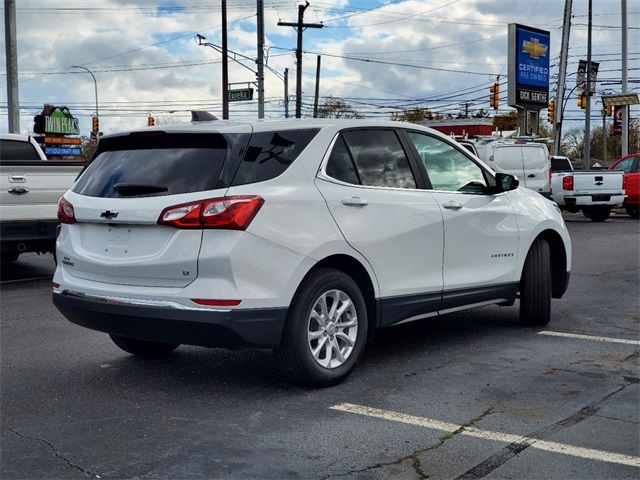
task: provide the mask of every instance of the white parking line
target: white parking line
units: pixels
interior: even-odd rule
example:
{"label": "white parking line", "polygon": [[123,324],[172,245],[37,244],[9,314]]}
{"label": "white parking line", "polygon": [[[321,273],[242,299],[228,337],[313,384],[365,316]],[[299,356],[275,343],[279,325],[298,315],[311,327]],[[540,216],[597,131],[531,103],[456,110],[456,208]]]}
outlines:
{"label": "white parking line", "polygon": [[540,450],[594,460],[631,466],[640,468],[640,457],[593,449],[580,447],[511,434],[479,429],[427,418],[347,403],[330,406],[330,409],[392,421],[453,433],[460,430],[457,434],[511,444],[514,443],[528,446]]}
{"label": "white parking line", "polygon": [[542,331],[537,333],[541,335],[562,337],[596,341],[625,344],[636,345],[640,345],[640,340],[633,340],[616,338],[597,336],[586,335],[561,332],[547,331]]}

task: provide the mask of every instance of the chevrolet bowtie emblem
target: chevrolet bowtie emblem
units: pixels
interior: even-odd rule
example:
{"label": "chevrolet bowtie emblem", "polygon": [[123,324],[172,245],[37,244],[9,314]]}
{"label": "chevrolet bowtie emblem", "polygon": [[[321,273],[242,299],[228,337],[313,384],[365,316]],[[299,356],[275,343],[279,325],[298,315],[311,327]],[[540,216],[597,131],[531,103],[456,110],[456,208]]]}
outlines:
{"label": "chevrolet bowtie emblem", "polygon": [[106,219],[110,219],[115,218],[117,217],[119,212],[113,212],[109,210],[108,210],[101,213],[100,216]]}
{"label": "chevrolet bowtie emblem", "polygon": [[548,45],[541,44],[537,38],[531,38],[531,40],[529,41],[524,40],[522,44],[522,52],[530,54],[530,58],[536,60],[542,57],[546,56]]}

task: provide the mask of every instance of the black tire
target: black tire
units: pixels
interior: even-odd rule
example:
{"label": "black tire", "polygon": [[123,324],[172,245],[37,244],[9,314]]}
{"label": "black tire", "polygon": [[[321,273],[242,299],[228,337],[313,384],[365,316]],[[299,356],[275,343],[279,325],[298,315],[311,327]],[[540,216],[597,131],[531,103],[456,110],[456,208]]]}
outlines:
{"label": "black tire", "polygon": [[583,213],[594,222],[603,222],[609,218],[611,211],[611,206],[605,205],[596,205],[598,206],[584,207],[583,209]]}
{"label": "black tire", "polygon": [[543,326],[548,324],[550,320],[552,283],[550,249],[546,240],[539,239],[534,242],[527,255],[520,283],[520,320],[523,325],[530,326]]}
{"label": "black tire", "polygon": [[121,349],[133,355],[147,357],[156,357],[166,355],[178,348],[179,344],[175,344],[155,342],[141,340],[115,335],[110,335],[113,342]]}
{"label": "black tire", "polygon": [[[288,380],[297,385],[316,387],[323,387],[336,384],[342,381],[351,373],[364,350],[367,337],[368,321],[366,303],[359,287],[353,279],[341,271],[332,269],[318,269],[310,274],[299,287],[290,305],[280,346],[275,353],[280,366]],[[339,289],[348,295],[352,301],[357,317],[357,333],[352,352],[341,366],[329,369],[319,365],[313,357],[308,340],[309,317],[316,302],[324,293],[334,289]]]}
{"label": "black tire", "polygon": [[625,206],[625,209],[627,213],[631,218],[638,219],[640,218],[640,207],[638,206]]}

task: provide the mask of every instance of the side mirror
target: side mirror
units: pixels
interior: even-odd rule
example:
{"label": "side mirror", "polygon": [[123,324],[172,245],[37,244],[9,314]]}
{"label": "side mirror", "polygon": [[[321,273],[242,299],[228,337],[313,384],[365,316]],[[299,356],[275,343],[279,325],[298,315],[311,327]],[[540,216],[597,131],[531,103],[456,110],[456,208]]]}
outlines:
{"label": "side mirror", "polygon": [[516,189],[519,185],[519,181],[516,176],[509,174],[501,173],[497,173],[495,178],[496,182],[496,189],[497,193],[509,191]]}

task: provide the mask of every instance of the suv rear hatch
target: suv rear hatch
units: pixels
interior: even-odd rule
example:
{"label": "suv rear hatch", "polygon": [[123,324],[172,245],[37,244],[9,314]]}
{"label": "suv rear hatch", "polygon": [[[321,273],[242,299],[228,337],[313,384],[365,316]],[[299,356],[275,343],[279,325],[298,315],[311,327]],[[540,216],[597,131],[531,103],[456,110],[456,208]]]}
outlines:
{"label": "suv rear hatch", "polygon": [[180,229],[158,224],[160,216],[167,208],[191,202],[224,196],[241,159],[240,153],[246,146],[250,137],[251,127],[234,125],[233,134],[217,133],[167,133],[156,130],[106,138],[101,143],[98,151],[66,198],[73,206],[75,222],[67,226],[59,241],[58,254],[67,272],[76,277],[102,282],[138,286],[183,287],[197,279],[198,259],[202,238],[202,229]]}

